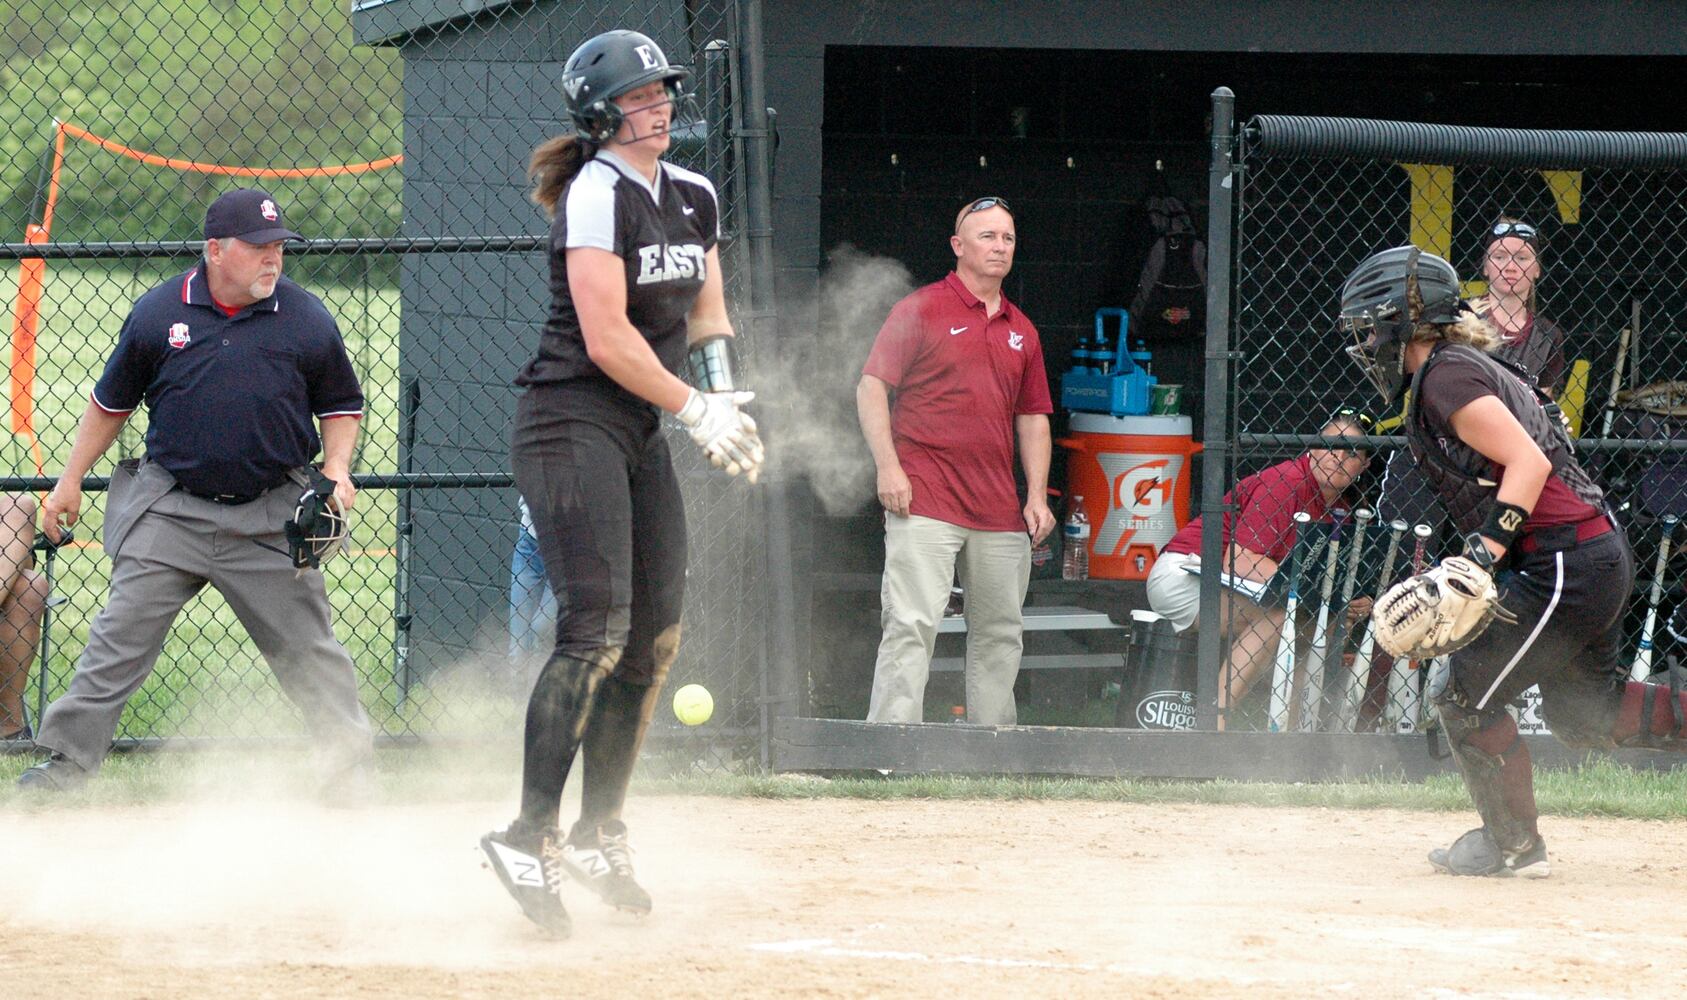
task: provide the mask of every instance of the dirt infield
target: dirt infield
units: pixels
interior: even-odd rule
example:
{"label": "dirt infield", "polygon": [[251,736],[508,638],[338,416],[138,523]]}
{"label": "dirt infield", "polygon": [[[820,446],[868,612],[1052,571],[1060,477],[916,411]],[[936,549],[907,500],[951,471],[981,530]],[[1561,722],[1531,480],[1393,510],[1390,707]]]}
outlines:
{"label": "dirt infield", "polygon": [[1468,826],[1466,815],[1081,802],[803,801],[642,797],[628,809],[642,878],[658,901],[655,915],[640,923],[570,891],[576,937],[565,944],[539,940],[478,861],[474,843],[509,807],[498,802],[378,808],[350,814],[274,802],[1,813],[7,828],[0,865],[0,978],[8,995],[32,997],[383,997],[736,996],[1130,996],[1134,997],[1481,996],[1512,997],[1673,996],[1681,987],[1681,895],[1687,864],[1667,848],[1683,831],[1653,822],[1547,819],[1556,874],[1547,881],[1456,880],[1431,874],[1422,853]]}

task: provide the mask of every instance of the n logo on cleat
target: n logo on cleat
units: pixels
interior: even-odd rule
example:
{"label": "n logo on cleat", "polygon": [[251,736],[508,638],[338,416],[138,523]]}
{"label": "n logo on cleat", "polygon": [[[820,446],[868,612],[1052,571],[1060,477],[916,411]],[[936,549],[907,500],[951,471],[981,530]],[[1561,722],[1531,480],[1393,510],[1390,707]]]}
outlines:
{"label": "n logo on cleat", "polygon": [[590,878],[595,879],[608,875],[610,871],[610,866],[600,850],[575,850],[569,852],[571,862]]}
{"label": "n logo on cleat", "polygon": [[545,887],[542,871],[538,860],[529,855],[514,850],[503,844],[493,841],[492,846],[512,884],[541,888]]}

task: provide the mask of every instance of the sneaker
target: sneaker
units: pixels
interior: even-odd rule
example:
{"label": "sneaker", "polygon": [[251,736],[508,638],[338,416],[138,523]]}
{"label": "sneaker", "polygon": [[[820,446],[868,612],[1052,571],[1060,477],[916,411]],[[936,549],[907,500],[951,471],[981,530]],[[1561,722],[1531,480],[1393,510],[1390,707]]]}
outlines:
{"label": "sneaker", "polygon": [[89,780],[89,774],[85,769],[58,753],[53,753],[45,760],[25,770],[16,780],[16,787],[24,792],[53,794],[75,791],[83,786]]}
{"label": "sneaker", "polygon": [[561,852],[563,865],[574,879],[595,892],[603,901],[620,910],[639,915],[648,914],[652,908],[651,896],[635,881],[625,824],[617,819],[594,828],[576,827]]}
{"label": "sneaker", "polygon": [[1520,852],[1503,852],[1485,828],[1478,828],[1463,835],[1448,848],[1436,848],[1429,853],[1429,861],[1438,871],[1457,876],[1486,877],[1514,877],[1536,879],[1550,877],[1550,865],[1543,839],[1537,835],[1532,844]]}
{"label": "sneaker", "polygon": [[565,938],[572,932],[571,920],[560,898],[560,836],[554,828],[537,834],[523,834],[513,826],[508,830],[488,833],[479,840],[490,867],[527,917],[553,937]]}

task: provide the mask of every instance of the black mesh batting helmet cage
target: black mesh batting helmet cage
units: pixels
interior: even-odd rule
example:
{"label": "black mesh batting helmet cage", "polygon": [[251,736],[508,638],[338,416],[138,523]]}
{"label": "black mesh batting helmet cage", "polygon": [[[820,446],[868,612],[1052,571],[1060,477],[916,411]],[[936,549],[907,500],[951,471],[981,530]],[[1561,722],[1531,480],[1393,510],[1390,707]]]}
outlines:
{"label": "black mesh batting helmet cage", "polygon": [[1403,350],[1416,323],[1451,323],[1458,318],[1461,306],[1459,280],[1455,269],[1442,258],[1409,245],[1381,251],[1365,259],[1345,280],[1341,294],[1339,327],[1354,340],[1346,350],[1388,401],[1397,398],[1404,383]]}
{"label": "black mesh batting helmet cage", "polygon": [[624,115],[613,99],[646,84],[660,80],[667,84],[671,97],[677,101],[683,95],[682,82],[690,75],[688,69],[670,64],[661,48],[648,36],[631,30],[617,29],[594,36],[577,47],[564,65],[563,94],[568,113],[580,135],[595,143],[606,143],[620,127]]}

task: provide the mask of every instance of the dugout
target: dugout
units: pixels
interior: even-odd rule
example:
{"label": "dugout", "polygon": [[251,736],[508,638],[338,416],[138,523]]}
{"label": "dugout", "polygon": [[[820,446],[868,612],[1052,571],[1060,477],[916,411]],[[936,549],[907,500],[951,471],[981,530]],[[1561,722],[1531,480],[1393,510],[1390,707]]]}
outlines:
{"label": "dugout", "polygon": [[[1006,290],[1040,327],[1052,386],[1097,306],[1128,305],[1149,241],[1143,201],[1154,193],[1172,193],[1190,206],[1204,235],[1211,91],[1222,84],[1238,94],[1238,118],[1293,108],[1294,113],[1523,127],[1656,131],[1678,127],[1662,95],[1687,67],[1687,44],[1660,13],[1569,2],[1521,13],[1516,4],[1430,2],[1403,15],[1361,5],[1306,2],[1255,4],[1021,3],[1010,11],[979,3],[827,4],[795,1],[767,6],[767,64],[780,135],[773,191],[782,330],[819,330],[807,356],[803,370],[842,369],[833,392],[845,393],[881,315],[859,316],[826,285],[830,274],[859,262],[838,249],[900,261],[916,285],[938,278],[951,266],[946,240],[955,209],[969,197],[1000,194],[1015,206],[1021,245]],[[849,510],[827,489],[801,495],[797,565],[813,569],[799,578],[797,635],[809,637],[808,714],[861,719],[871,675],[882,530],[870,498]],[[1139,583],[1033,581],[1030,603],[1099,607],[1119,618],[1145,600]],[[1202,343],[1153,344],[1157,374],[1199,385]],[[1051,678],[1050,714],[1030,711],[1026,721],[1083,722],[1096,689],[1061,691]],[[1283,393],[1323,401],[1361,388],[1290,379]],[[1558,210],[1545,183],[1511,207],[1539,216]],[[1051,484],[1062,483],[1062,456],[1057,448]],[[1185,406],[1199,420],[1199,392]]]}

